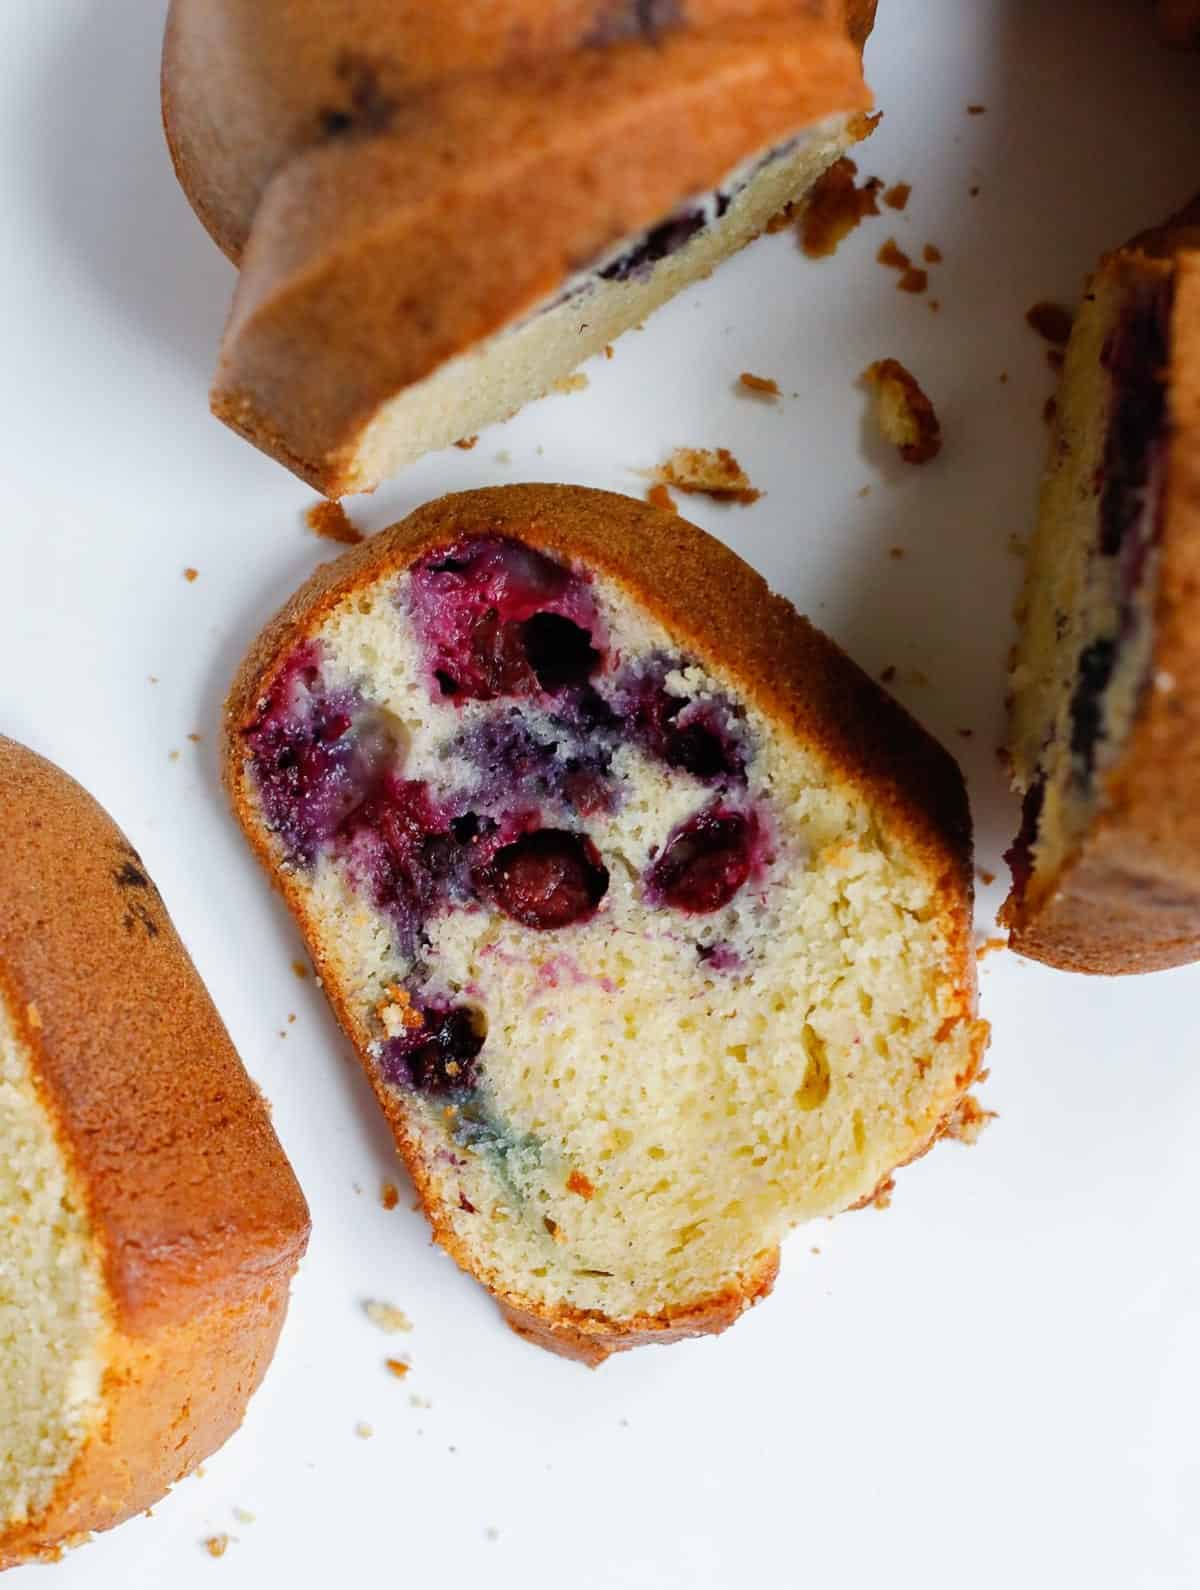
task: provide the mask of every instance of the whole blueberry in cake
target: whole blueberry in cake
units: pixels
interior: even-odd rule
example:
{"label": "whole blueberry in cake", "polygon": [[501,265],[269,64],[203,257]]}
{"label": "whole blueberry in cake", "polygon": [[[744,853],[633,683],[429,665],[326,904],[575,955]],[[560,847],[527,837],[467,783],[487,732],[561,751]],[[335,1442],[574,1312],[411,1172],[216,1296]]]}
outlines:
{"label": "whole blueberry in cake", "polygon": [[237,679],[228,708],[227,775],[240,823],[289,902],[394,1131],[439,1241],[496,1294],[518,1331],[593,1363],[624,1346],[722,1328],[771,1287],[780,1239],[796,1224],[858,1204],[954,1124],[986,1040],[975,1006],[969,816],[958,768],[899,708],[731,552],[682,519],[625,498],[575,488],[526,486],[464,494],[433,503],[320,573],[261,636]]}
{"label": "whole blueberry in cake", "polygon": [[1200,577],[1200,200],[1167,224],[1105,257],[1091,279],[1067,349],[1035,537],[1031,544],[1012,679],[1010,739],[1014,780],[1023,800],[1022,826],[1009,854],[1013,883],[1004,914],[1015,950],[1056,966],[1098,973],[1145,972],[1200,958],[1200,661],[1195,638],[1194,597]]}

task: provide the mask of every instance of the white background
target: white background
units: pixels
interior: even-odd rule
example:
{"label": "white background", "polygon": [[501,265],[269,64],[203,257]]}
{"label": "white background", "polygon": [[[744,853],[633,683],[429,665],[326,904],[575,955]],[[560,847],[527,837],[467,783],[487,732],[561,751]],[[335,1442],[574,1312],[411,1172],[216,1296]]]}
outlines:
{"label": "white background", "polygon": [[[1198,970],[1133,981],[1084,981],[996,955],[983,962],[984,1009],[996,1027],[985,1101],[1001,1116],[974,1151],[948,1145],[902,1175],[892,1210],[851,1215],[793,1238],[775,1295],[724,1337],[638,1352],[592,1372],[527,1347],[502,1326],[487,1296],[432,1247],[408,1197],[386,1214],[377,1189],[396,1170],[387,1136],[317,990],[291,973],[299,942],[228,818],[217,777],[217,710],[238,658],[268,614],[331,549],[302,527],[311,493],[209,419],[205,393],[233,277],[175,189],[158,127],[156,83],[163,0],[4,0],[0,12],[0,543],[0,727],[63,764],[103,801],[141,849],[250,1069],[263,1086],[314,1210],[314,1233],[278,1358],[239,1436],[157,1508],[50,1569],[18,1570],[7,1583],[98,1590],[347,1583],[521,1586],[523,1590],[772,1586],[1181,1587],[1200,1583],[1200,1370]],[[807,262],[787,234],[762,242],[622,342],[582,393],[541,402],[467,452],[432,457],[351,511],[374,529],[445,489],[531,477],[642,491],[639,474],[677,444],[731,446],[767,496],[750,510],[692,501],[693,517],[734,544],[874,673],[894,663],[899,695],[961,756],[972,783],[981,865],[995,872],[1016,818],[996,764],[1010,607],[1044,443],[1045,350],[1022,320],[1034,300],[1072,297],[1099,251],[1161,217],[1199,183],[1200,62],[1164,55],[1146,33],[1141,0],[884,0],[867,64],[887,118],[862,155],[863,171],[914,184],[908,212],[869,222],[827,263]],[[934,397],[947,433],[943,458],[925,470],[904,469],[873,440],[856,374],[885,354],[907,361]],[[929,240],[945,251],[928,299],[902,295],[873,256],[890,232],[914,255]],[[385,1338],[361,1314],[368,1296],[399,1304],[416,1322],[411,1337]],[[741,369],[777,378],[790,396],[774,409],[734,393]],[[397,1345],[413,1358],[406,1384],[382,1367]],[[221,1530],[237,1537],[216,1563],[200,1543]],[[981,893],[980,933],[989,929],[1000,885]]]}

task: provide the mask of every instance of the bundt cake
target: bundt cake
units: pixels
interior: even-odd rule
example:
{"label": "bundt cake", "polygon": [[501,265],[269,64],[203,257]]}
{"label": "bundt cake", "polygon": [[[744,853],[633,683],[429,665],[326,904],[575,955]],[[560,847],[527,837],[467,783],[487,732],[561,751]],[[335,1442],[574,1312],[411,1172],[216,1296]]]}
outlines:
{"label": "bundt cake", "polygon": [[1200,648],[1195,619],[1200,593],[1200,201],[1165,226],[1104,257],[1089,284],[1066,353],[1036,534],[1030,549],[1012,681],[1010,740],[1015,783],[1024,800],[1021,831],[1009,855],[1013,884],[1004,912],[1014,950],[1056,966],[1101,974],[1151,971],[1200,958]]}
{"label": "bundt cake", "polygon": [[485,7],[466,0],[302,0],[172,0],[164,49],[163,116],[178,176],[202,222],[242,270],[211,397],[218,416],[330,497],[367,489],[416,458],[514,412],[761,230],[870,127],[860,50],[873,18],[874,0],[493,0]]}
{"label": "bundt cake", "polygon": [[620,496],[572,487],[512,486],[442,498],[319,571],[265,630],[244,662],[227,706],[227,779],[240,824],[297,919],[337,1015],[357,1049],[440,1243],[496,1295],[515,1329],[544,1345],[593,1363],[624,1347],[722,1329],[771,1288],[780,1238],[795,1224],[870,1199],[894,1170],[955,1126],[987,1037],[975,1009],[970,818],[957,765],[889,698],[728,549],[676,515]]}
{"label": "bundt cake", "polygon": [[137,854],[98,806],[56,767],[0,737],[0,801],[6,817],[0,854],[0,1568],[44,1555],[146,1508],[233,1432],[272,1355],[286,1309],[289,1281],[308,1239],[306,1204],[270,1125],[267,1108],[243,1068]]}

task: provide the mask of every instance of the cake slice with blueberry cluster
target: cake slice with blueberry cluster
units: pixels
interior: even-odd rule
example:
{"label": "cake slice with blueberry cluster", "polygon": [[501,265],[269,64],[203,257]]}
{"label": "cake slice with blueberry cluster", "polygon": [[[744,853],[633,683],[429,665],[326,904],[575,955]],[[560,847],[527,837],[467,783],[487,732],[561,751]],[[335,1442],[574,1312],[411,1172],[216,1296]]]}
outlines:
{"label": "cake slice with blueberry cluster", "polygon": [[1089,285],[1067,350],[1036,534],[1030,550],[1012,681],[1010,743],[1015,783],[1024,800],[1022,827],[1009,856],[1014,882],[1004,912],[1015,950],[1059,967],[1104,974],[1151,971],[1200,958],[1200,655],[1195,636],[1196,601],[1200,593],[1200,207],[1199,200],[1169,223],[1103,258]]}
{"label": "cake slice with blueberry cluster", "polygon": [[625,1346],[723,1328],[771,1288],[780,1240],[796,1223],[858,1204],[950,1127],[979,1066],[987,1029],[976,1018],[968,806],[957,766],[889,698],[731,552],[679,517],[622,497],[582,489],[526,486],[469,493],[437,501],[316,574],[268,627],[243,666],[228,707],[227,776],[240,823],[298,919],[325,987],[383,1106],[439,1241],[495,1294],[519,1332],[592,1363]]}

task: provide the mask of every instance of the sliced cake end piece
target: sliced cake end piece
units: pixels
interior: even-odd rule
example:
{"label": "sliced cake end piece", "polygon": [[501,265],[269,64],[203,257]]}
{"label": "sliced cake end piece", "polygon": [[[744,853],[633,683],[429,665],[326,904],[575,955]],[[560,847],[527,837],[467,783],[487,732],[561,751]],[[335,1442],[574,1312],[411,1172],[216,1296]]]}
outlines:
{"label": "sliced cake end piece", "polygon": [[1200,958],[1200,652],[1194,635],[1200,585],[1200,206],[1194,205],[1167,224],[1104,258],[1091,279],[1067,349],[1035,535],[1030,549],[1011,684],[1010,741],[1014,781],[1024,801],[1022,827],[1009,855],[1013,884],[1004,912],[1014,950],[1057,966],[1086,972],[1135,974]]}
{"label": "sliced cake end piece", "polygon": [[149,1507],[235,1431],[272,1355],[287,1307],[289,1284],[308,1237],[308,1209],[271,1126],[266,1105],[242,1066],[139,857],[103,811],[58,768],[0,736],[0,801],[6,817],[0,853],[0,1568],[47,1555]]}
{"label": "sliced cake end piece", "polygon": [[519,486],[443,498],[317,573],[267,628],[244,663],[227,707],[227,779],[241,826],[298,920],[329,996],[383,1106],[439,1241],[498,1297],[514,1327],[537,1341],[593,1363],[624,1347],[722,1328],[771,1288],[780,1240],[795,1224],[858,1204],[944,1132],[979,1066],[987,1029],[976,1018],[969,813],[958,767],[901,709],[730,551],[679,517],[620,496],[568,487]]}

